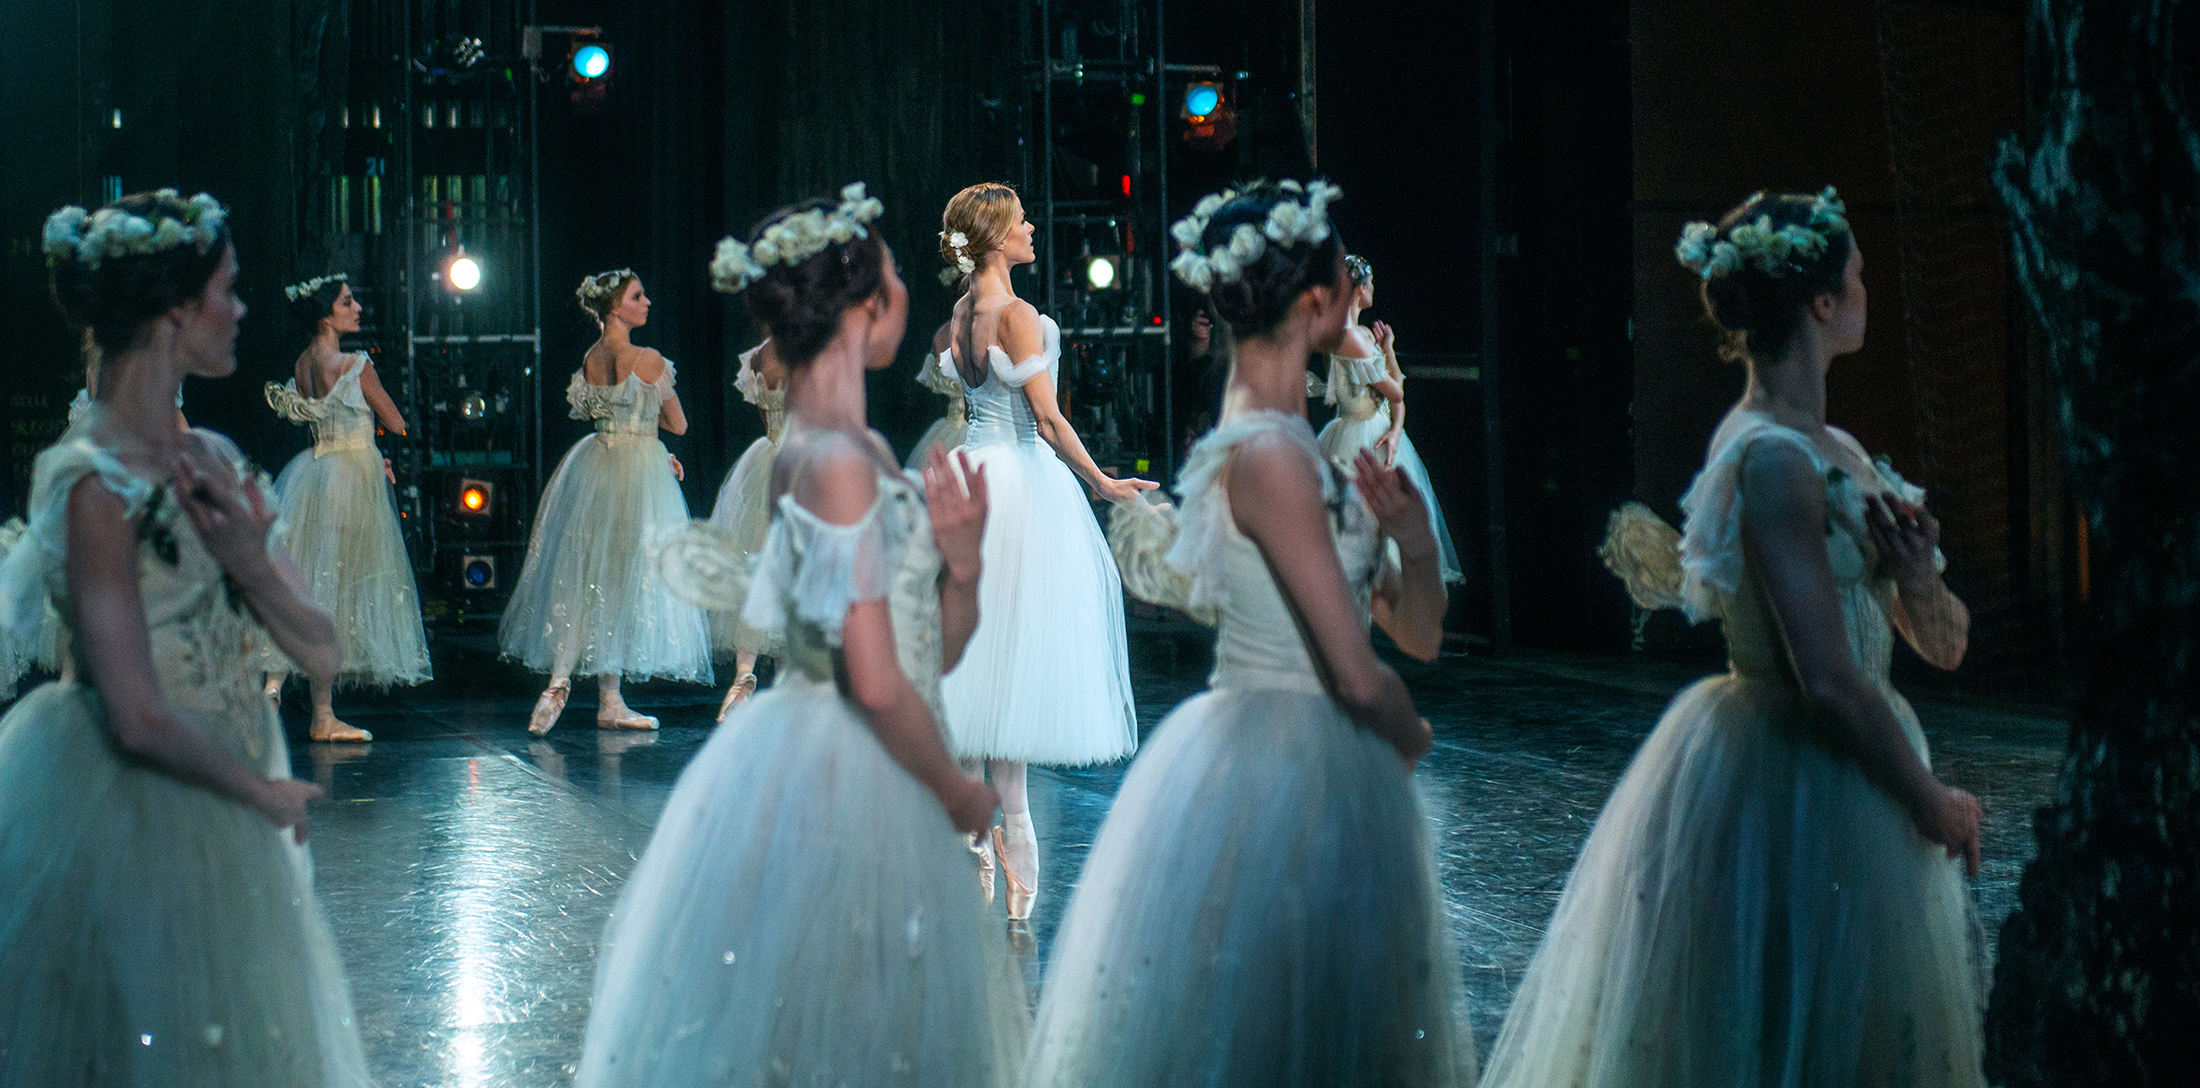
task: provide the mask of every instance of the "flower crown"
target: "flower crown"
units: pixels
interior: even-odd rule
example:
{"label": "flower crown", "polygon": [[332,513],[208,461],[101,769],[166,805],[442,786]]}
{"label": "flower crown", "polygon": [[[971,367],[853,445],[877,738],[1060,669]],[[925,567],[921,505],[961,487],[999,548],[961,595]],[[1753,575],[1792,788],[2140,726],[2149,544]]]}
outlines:
{"label": "flower crown", "polygon": [[585,277],[576,290],[576,298],[584,306],[593,308],[594,303],[616,291],[625,280],[639,278],[631,268],[621,268]]}
{"label": "flower crown", "polygon": [[1303,243],[1317,245],[1329,237],[1331,230],[1326,205],[1342,195],[1340,188],[1320,179],[1304,185],[1291,179],[1276,183],[1276,188],[1299,199],[1282,199],[1270,208],[1266,222],[1258,227],[1248,223],[1238,224],[1223,245],[1202,253],[1201,242],[1211,218],[1238,193],[1230,188],[1202,198],[1187,217],[1175,223],[1170,230],[1181,251],[1169,266],[1181,281],[1198,291],[1209,292],[1215,284],[1238,282],[1245,268],[1260,259],[1270,241],[1287,248]]}
{"label": "flower crown", "polygon": [[[1808,224],[1790,224],[1775,228],[1769,215],[1761,215],[1753,222],[1738,223],[1729,230],[1727,239],[1719,239],[1717,226],[1700,220],[1686,224],[1674,251],[1679,262],[1706,281],[1719,278],[1752,264],[1769,274],[1801,270],[1800,259],[1813,259],[1825,253],[1832,237],[1849,232],[1845,206],[1833,186],[1826,187],[1811,203]],[[1761,191],[1744,203],[1755,203],[1766,195]]]}
{"label": "flower crown", "polygon": [[709,268],[714,288],[722,293],[736,293],[764,275],[774,263],[794,267],[832,246],[868,236],[867,225],[883,214],[883,202],[866,195],[865,183],[855,182],[841,189],[841,203],[835,209],[814,208],[788,216],[766,227],[754,243],[745,243],[730,235],[720,240]]}
{"label": "flower crown", "polygon": [[943,230],[938,236],[953,254],[953,263],[951,267],[942,269],[939,275],[943,285],[951,286],[975,270],[975,263],[967,254],[966,249],[971,244],[965,233],[959,230],[951,232]]}
{"label": "flower crown", "polygon": [[297,283],[286,285],[283,289],[287,300],[294,301],[310,296],[328,284],[348,281],[348,274],[340,272],[316,277]]}
{"label": "flower crown", "polygon": [[96,270],[104,258],[152,254],[189,244],[202,256],[208,252],[226,220],[227,210],[210,195],[200,192],[189,199],[182,219],[172,217],[167,210],[168,201],[183,202],[175,189],[161,189],[152,194],[157,198],[151,219],[111,205],[92,213],[72,204],[53,213],[44,223],[43,250],[51,260],[72,257],[88,269]]}

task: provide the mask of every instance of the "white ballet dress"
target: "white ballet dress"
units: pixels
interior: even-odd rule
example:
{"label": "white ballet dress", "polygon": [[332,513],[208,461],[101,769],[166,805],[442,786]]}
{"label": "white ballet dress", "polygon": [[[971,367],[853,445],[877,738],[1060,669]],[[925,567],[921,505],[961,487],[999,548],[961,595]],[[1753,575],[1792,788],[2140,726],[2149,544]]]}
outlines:
{"label": "white ballet dress", "polygon": [[565,392],[573,418],[593,420],[596,433],[583,437],[563,458],[540,499],[523,568],[499,629],[501,652],[537,671],[554,672],[563,660],[575,675],[620,674],[629,678],[658,677],[707,683],[712,679],[709,624],[703,611],[669,592],[650,553],[665,537],[687,525],[688,509],[658,431],[661,406],[674,390],[675,369],[668,360],[659,379],[647,383],[632,374],[612,386],[592,385],[576,370]]}
{"label": "white ballet dress", "polygon": [[[1130,681],[1120,578],[1083,486],[1066,464],[1041,440],[1023,386],[1039,375],[1058,372],[1061,334],[1053,320],[1041,314],[1045,346],[1040,354],[1016,363],[998,346],[988,348],[984,382],[968,391],[971,421],[963,449],[972,465],[985,470],[990,502],[983,535],[979,622],[959,665],[942,683],[951,745],[959,759],[984,758],[1050,765],[1084,765],[1118,760],[1136,749],[1136,717]],[[942,365],[954,368],[950,352]]]}
{"label": "white ballet dress", "polygon": [[1324,457],[1304,416],[1257,410],[1229,419],[1194,445],[1179,480],[1179,523],[1169,527],[1153,506],[1127,504],[1110,534],[1133,533],[1130,550],[1165,551],[1165,559],[1126,568],[1169,572],[1175,585],[1165,593],[1133,576],[1133,593],[1219,620],[1211,687],[1170,712],[1130,767],[1092,848],[1055,941],[1026,1074],[1033,1088],[1174,1085],[1471,1085],[1475,1065],[1457,959],[1451,947],[1429,830],[1408,764],[1388,742],[1355,724],[1326,690],[1259,548],[1236,529],[1222,475],[1232,451],[1250,442],[1293,449],[1320,472],[1339,560],[1364,613],[1389,552],[1364,499]]}
{"label": "white ballet dress", "polygon": [[[762,411],[767,432],[749,445],[730,470],[717,493],[709,522],[728,532],[741,548],[739,561],[750,565],[762,552],[771,520],[770,496],[772,465],[781,441],[785,417],[785,389],[766,386],[754,363],[763,347],[762,343],[741,354],[734,385],[745,400]],[[713,650],[722,658],[743,651],[769,654],[776,651],[768,635],[741,624],[739,607],[709,613]]]}
{"label": "white ballet dress", "polygon": [[314,599],[334,620],[342,656],[338,684],[363,685],[415,684],[429,679],[431,669],[412,566],[397,522],[393,497],[375,441],[376,419],[359,384],[368,356],[356,353],[326,394],[319,398],[303,397],[294,381],[264,386],[267,402],[282,418],[311,426],[315,445],[295,456],[278,478],[275,486],[288,549]]}
{"label": "white ballet dress", "polygon": [[853,525],[828,524],[786,496],[752,580],[735,560],[724,534],[703,522],[662,552],[668,578],[714,609],[742,600],[746,623],[783,636],[786,657],[777,683],[738,706],[685,769],[607,925],[578,1076],[579,1087],[774,1084],[1001,1086],[1013,1084],[1028,1029],[1023,990],[1008,961],[1004,931],[984,921],[966,845],[933,795],[888,754],[855,702],[834,683],[842,626],[852,604],[887,599],[899,666],[936,716],[942,647],[938,593],[940,564],[920,492],[900,475],[880,472],[876,503]]}
{"label": "white ballet dress", "polygon": [[[1391,418],[1388,401],[1375,394],[1371,387],[1389,377],[1386,359],[1380,354],[1362,358],[1331,355],[1326,381],[1308,373],[1309,395],[1319,395],[1336,409],[1336,415],[1321,430],[1317,439],[1326,454],[1350,475],[1359,450],[1372,448],[1390,429]],[[1394,463],[1410,479],[1424,499],[1438,546],[1441,577],[1448,584],[1464,581],[1463,570],[1425,466],[1409,436],[1401,430]]]}
{"label": "white ballet dress", "polygon": [[925,356],[918,373],[918,385],[947,397],[947,404],[941,417],[933,422],[920,437],[906,463],[906,467],[921,471],[927,463],[931,451],[936,448],[952,452],[966,443],[969,428],[968,403],[960,376],[954,370],[950,353]]}
{"label": "white ballet dress", "polygon": [[[1725,1083],[1809,1088],[1982,1086],[1983,946],[1959,861],[1922,836],[1901,804],[1872,782],[1851,755],[1828,744],[1795,677],[1759,571],[1744,552],[1739,477],[1748,451],[1783,442],[1805,453],[1824,478],[1829,519],[1826,540],[1849,649],[1895,714],[1920,758],[1928,745],[1910,704],[1889,684],[1894,584],[1882,571],[1863,516],[1866,493],[1891,492],[1922,502],[1923,493],[1884,470],[1864,481],[1827,462],[1809,438],[1756,413],[1736,411],[1723,425],[1682,505],[1686,517],[1677,557],[1667,542],[1662,566],[1680,565],[1680,603],[1693,621],[1722,621],[1731,671],[1693,684],[1673,701],[1615,788],[1590,834],[1491,1053],[1485,1087],[1682,1088]],[[1835,433],[1867,463],[1853,438]]]}
{"label": "white ballet dress", "polygon": [[[59,679],[31,690],[0,719],[0,979],[0,1083],[13,1085],[194,1086],[366,1086],[369,1082],[341,960],[312,888],[310,853],[252,809],[121,754],[107,726],[89,658],[65,622]],[[263,631],[182,512],[167,482],[140,478],[94,438],[104,411],[96,405],[36,460],[28,526],[0,563],[0,638],[14,643],[41,626],[50,603],[67,617],[67,497],[87,476],[119,498],[136,530],[139,587],[159,694],[173,713],[223,751],[268,776],[288,777],[290,764],[279,720],[259,691]],[[200,431],[251,488],[264,485],[227,439]]]}

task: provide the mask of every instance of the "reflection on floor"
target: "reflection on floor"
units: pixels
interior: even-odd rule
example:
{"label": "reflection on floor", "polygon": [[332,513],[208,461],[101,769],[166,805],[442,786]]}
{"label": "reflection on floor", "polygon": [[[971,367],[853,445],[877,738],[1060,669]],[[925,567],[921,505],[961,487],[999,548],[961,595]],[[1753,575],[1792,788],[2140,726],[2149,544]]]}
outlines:
{"label": "reflection on floor", "polygon": [[[296,771],[325,785],[331,796],[312,813],[318,887],[345,955],[372,1066],[385,1088],[569,1084],[587,1015],[596,941],[619,888],[684,765],[707,739],[718,692],[691,685],[631,685],[629,701],[664,720],[660,734],[606,733],[592,729],[593,685],[580,681],[562,725],[545,739],[529,738],[524,723],[540,680],[451,638],[439,650],[437,683],[419,689],[340,699],[340,712],[378,738],[368,747],[306,744],[298,706],[290,707]],[[1438,835],[1448,907],[1466,969],[1477,1045],[1485,1053],[1582,840],[1615,779],[1671,694],[1700,670],[1628,660],[1534,658],[1500,662],[1464,657],[1400,666],[1438,738],[1417,776]],[[1980,794],[1989,813],[1985,869],[1976,886],[1988,935],[2013,906],[2015,880],[2030,850],[2028,813],[2048,797],[2065,729],[2051,712],[1918,698],[1943,776]],[[1124,770],[1120,766],[1032,774],[1032,802],[1043,851],[1042,894],[1028,935],[1015,941],[1035,993],[1058,918]],[[1202,684],[1206,662],[1200,645],[1136,637],[1132,652],[1142,731]]]}

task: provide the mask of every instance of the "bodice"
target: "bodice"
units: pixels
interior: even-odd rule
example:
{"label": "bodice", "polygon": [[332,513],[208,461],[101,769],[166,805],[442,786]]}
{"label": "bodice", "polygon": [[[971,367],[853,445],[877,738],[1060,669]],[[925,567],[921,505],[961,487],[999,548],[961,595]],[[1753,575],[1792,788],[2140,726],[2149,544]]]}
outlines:
{"label": "bodice", "polygon": [[[1042,373],[1054,378],[1058,373],[1060,357],[1060,329],[1051,317],[1040,315],[1044,343],[1040,353],[1021,361],[1012,361],[998,345],[988,347],[984,382],[967,390],[969,429],[966,444],[974,447],[999,444],[1040,444],[1035,416],[1021,388]],[[941,353],[942,367],[958,375],[951,351]]]}
{"label": "bodice", "polygon": [[654,382],[643,382],[634,372],[613,385],[601,386],[587,383],[584,370],[575,370],[566,391],[571,418],[592,421],[597,432],[608,437],[634,436],[654,437],[658,429],[662,406],[674,395],[675,366],[666,359],[662,375]]}
{"label": "bodice", "polygon": [[1793,671],[1779,627],[1756,566],[1745,558],[1741,540],[1740,467],[1750,448],[1771,441],[1787,442],[1806,452],[1826,489],[1828,558],[1841,604],[1846,641],[1866,675],[1881,686],[1888,682],[1894,640],[1889,611],[1897,592],[1890,573],[1884,571],[1865,521],[1865,497],[1883,492],[1922,504],[1924,491],[1908,483],[1883,461],[1873,462],[1847,432],[1827,428],[1864,463],[1872,465],[1871,478],[1859,479],[1841,466],[1830,464],[1807,436],[1754,413],[1739,413],[1715,439],[1708,460],[1681,503],[1685,516],[1680,548],[1682,605],[1692,620],[1720,618],[1733,670],[1742,676],[1793,684]]}
{"label": "bodice", "polygon": [[[0,565],[0,635],[16,646],[27,645],[51,612],[58,625],[63,678],[90,681],[99,663],[86,655],[72,624],[65,572],[67,547],[66,508],[68,494],[79,480],[92,475],[121,499],[136,534],[139,587],[156,679],[169,706],[229,753],[265,768],[282,759],[279,734],[259,693],[259,668],[266,637],[237,588],[200,541],[166,481],[150,482],[138,476],[93,439],[102,410],[96,406],[36,460],[28,525]],[[207,431],[196,431],[234,470],[246,488],[258,489],[270,510],[276,505],[266,483],[227,439]],[[15,661],[0,678],[11,685],[24,662]]]}
{"label": "bodice", "polygon": [[1315,380],[1309,374],[1309,394],[1321,393],[1325,402],[1335,406],[1339,417],[1349,422],[1361,422],[1388,410],[1387,402],[1373,394],[1371,387],[1389,376],[1385,358],[1379,354],[1357,358],[1331,354],[1329,358],[1329,369],[1325,380]]}
{"label": "bodice", "polygon": [[281,384],[267,383],[264,390],[268,405],[286,420],[311,426],[315,456],[322,456],[335,451],[374,448],[376,419],[360,385],[361,372],[368,361],[367,355],[355,353],[349,357],[349,364],[322,398],[308,398],[301,393],[294,379]]}
{"label": "bodice", "polygon": [[754,363],[765,344],[761,343],[740,354],[734,385],[745,401],[759,408],[764,417],[767,439],[775,446],[779,443],[783,434],[785,415],[785,386],[768,386]]}

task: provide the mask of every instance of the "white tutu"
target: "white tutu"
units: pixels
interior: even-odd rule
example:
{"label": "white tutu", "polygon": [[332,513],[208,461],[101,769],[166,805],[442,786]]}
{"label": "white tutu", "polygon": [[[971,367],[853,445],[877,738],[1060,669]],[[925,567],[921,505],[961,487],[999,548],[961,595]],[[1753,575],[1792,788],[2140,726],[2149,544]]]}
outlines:
{"label": "white tutu", "polygon": [[359,388],[362,355],[322,398],[310,399],[300,396],[294,382],[266,387],[269,403],[288,419],[314,424],[316,446],[295,456],[275,483],[286,544],[315,601],[332,615],[341,648],[340,684],[380,685],[417,683],[430,678],[430,664],[412,567],[402,539],[380,453],[373,444],[374,417]]}
{"label": "white tutu", "polygon": [[[1094,844],[1056,939],[1026,1075],[1032,1088],[1176,1085],[1468,1085],[1475,1070],[1456,957],[1451,948],[1427,823],[1405,762],[1387,742],[1355,725],[1325,692],[1258,549],[1235,530],[1218,481],[1230,448],[1253,435],[1285,433],[1315,462],[1321,457],[1303,417],[1258,411],[1226,423],[1195,448],[1184,472],[1183,528],[1166,560],[1183,576],[1166,602],[1220,619],[1213,689],[1180,705],[1159,726],[1128,772]],[[1340,480],[1330,477],[1327,494],[1345,510],[1337,536],[1340,561],[1362,608],[1382,570],[1383,547],[1373,517]],[[1138,548],[1166,542],[1167,534],[1148,533]],[[1160,518],[1152,508],[1128,508],[1133,518]]]}
{"label": "white tutu", "polygon": [[1059,331],[1043,314],[1047,352],[1013,366],[999,348],[990,348],[987,383],[969,393],[974,417],[963,453],[986,474],[990,504],[983,537],[978,623],[959,664],[942,682],[951,746],[957,756],[1054,765],[1081,765],[1118,760],[1136,749],[1136,716],[1129,677],[1120,578],[1080,481],[1040,439],[1021,385],[1059,362]]}
{"label": "white tutu", "polygon": [[1003,931],[985,922],[968,851],[936,799],[893,759],[832,678],[842,622],[854,602],[888,597],[898,665],[932,707],[940,661],[939,563],[920,495],[900,478],[880,477],[880,501],[856,525],[830,526],[786,499],[753,578],[732,562],[725,536],[707,526],[678,536],[663,554],[670,580],[713,608],[745,597],[744,620],[784,638],[789,654],[782,680],[737,708],[684,771],[606,929],[578,1086],[800,1084],[1006,1086],[1013,1083],[1025,1035],[1024,995],[1008,964]]}
{"label": "white tutu", "polygon": [[567,392],[578,416],[596,419],[599,433],[584,436],[565,456],[540,497],[526,559],[500,626],[500,651],[538,671],[556,673],[562,664],[577,675],[610,674],[710,682],[710,630],[704,611],[672,595],[658,574],[652,552],[664,537],[686,525],[689,513],[663,444],[656,436],[658,409],[672,385],[674,371],[669,361],[658,383],[643,383],[632,375],[614,387],[587,386],[577,372]]}
{"label": "white tutu", "polygon": [[[1781,634],[1740,548],[1739,453],[1756,437],[1793,442],[1826,469],[1808,438],[1745,413],[1741,430],[1719,445],[1682,506],[1689,511],[1682,596],[1696,618],[1722,617],[1734,668],[1730,674],[1699,681],[1675,699],[1609,798],[1576,865],[1491,1055],[1485,1087],[1679,1088],[1711,1084],[1777,1084],[1807,1088],[1980,1086],[1984,951],[1959,863],[1921,836],[1901,806],[1869,780],[1852,757],[1829,746],[1793,679]],[[1926,741],[1909,703],[1885,684],[1892,639],[1883,607],[1892,585],[1873,572],[1858,483],[1842,474],[1828,486],[1829,550],[1852,646],[1922,757]]]}
{"label": "white tutu", "polygon": [[[19,1085],[363,1086],[369,1083],[340,959],[311,887],[311,855],[249,808],[122,756],[106,728],[101,701],[91,686],[65,678],[32,690],[0,720],[0,978],[0,1083]],[[271,776],[288,776],[288,758],[278,720],[258,691],[262,631],[222,590],[223,575],[167,492],[142,481],[84,436],[81,425],[39,458],[30,530],[0,575],[0,636],[13,638],[40,622],[42,599],[60,588],[66,550],[65,499],[76,480],[95,472],[141,522],[141,587],[160,692],[173,710],[228,754]],[[233,446],[215,441],[241,467]]]}
{"label": "white tutu", "polygon": [[[719,489],[709,521],[730,534],[741,550],[735,561],[745,565],[761,554],[770,522],[770,496],[772,464],[778,448],[775,438],[769,436],[756,439],[735,463]],[[770,637],[741,623],[737,609],[711,610],[709,619],[713,649],[721,657],[744,651],[768,654],[775,652]]]}
{"label": "white tutu", "polygon": [[[1360,449],[1370,449],[1389,430],[1391,418],[1388,402],[1376,397],[1368,387],[1388,376],[1387,366],[1380,356],[1358,359],[1331,356],[1331,370],[1326,382],[1309,380],[1310,393],[1321,393],[1339,412],[1321,429],[1317,440],[1326,454],[1349,474]],[[1424,500],[1438,546],[1441,577],[1447,584],[1464,581],[1462,566],[1425,466],[1409,436],[1401,430],[1394,462],[1414,485]]]}

